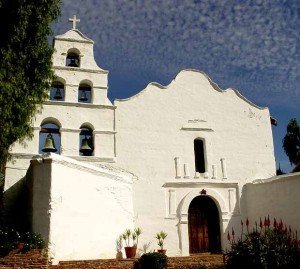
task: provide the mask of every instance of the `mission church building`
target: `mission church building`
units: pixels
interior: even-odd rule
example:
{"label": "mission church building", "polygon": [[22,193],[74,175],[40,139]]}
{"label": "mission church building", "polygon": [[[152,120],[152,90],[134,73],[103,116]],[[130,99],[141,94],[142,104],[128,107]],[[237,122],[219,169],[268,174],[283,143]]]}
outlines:
{"label": "mission church building", "polygon": [[181,256],[203,252],[219,252],[227,247],[227,232],[233,228],[238,232],[241,219],[248,217],[252,221],[269,214],[273,217],[283,218],[294,227],[300,228],[299,217],[291,213],[300,202],[297,190],[300,186],[300,173],[275,177],[276,170],[269,110],[253,104],[234,89],[221,90],[205,73],[195,70],[183,70],[166,86],[151,82],[144,90],[129,98],[112,102],[107,97],[108,72],[97,65],[94,58],[93,48],[94,42],[76,29],[77,18],[73,16],[73,28],[67,32],[54,38],[53,70],[56,76],[51,88],[48,101],[44,102],[43,107],[33,120],[34,138],[23,143],[15,143],[11,150],[14,161],[7,164],[4,200],[7,219],[14,222],[25,223],[35,232],[41,234],[48,244],[49,255],[54,264],[62,260],[116,258],[116,239],[125,229],[139,227],[143,230],[138,247],[151,242],[149,250],[158,249],[154,235],[163,229],[168,235],[165,244],[168,256]]}

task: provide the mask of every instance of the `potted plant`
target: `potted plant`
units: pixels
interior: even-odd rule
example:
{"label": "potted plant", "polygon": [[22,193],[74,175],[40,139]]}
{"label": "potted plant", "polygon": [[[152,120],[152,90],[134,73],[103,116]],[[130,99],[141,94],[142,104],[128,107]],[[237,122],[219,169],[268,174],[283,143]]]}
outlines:
{"label": "potted plant", "polygon": [[164,249],[164,240],[166,239],[167,235],[168,234],[163,231],[160,231],[160,232],[156,234],[156,238],[158,241],[158,246],[161,248],[157,250],[159,251],[157,252],[164,254],[166,254],[166,249]]}
{"label": "potted plant", "polygon": [[117,240],[116,238],[116,252],[117,250],[116,259],[118,260],[123,259],[123,255],[121,249],[122,251],[123,243],[123,237],[121,234],[118,238]]}
{"label": "potted plant", "polygon": [[[126,258],[134,258],[136,255],[137,246],[138,242],[138,239],[141,233],[141,229],[140,228],[136,228],[132,231],[129,229],[128,229],[123,233],[122,237],[124,241],[126,246],[125,247]],[[132,245],[130,245],[130,239],[132,239]]]}

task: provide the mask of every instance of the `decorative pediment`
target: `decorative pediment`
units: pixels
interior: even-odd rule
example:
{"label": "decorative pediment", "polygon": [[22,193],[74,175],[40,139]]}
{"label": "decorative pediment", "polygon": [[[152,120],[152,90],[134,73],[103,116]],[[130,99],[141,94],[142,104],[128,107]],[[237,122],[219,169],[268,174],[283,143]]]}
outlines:
{"label": "decorative pediment", "polygon": [[83,34],[77,29],[71,29],[64,34],[56,36],[54,39],[57,40],[70,41],[74,41],[78,42],[94,44],[94,42]]}

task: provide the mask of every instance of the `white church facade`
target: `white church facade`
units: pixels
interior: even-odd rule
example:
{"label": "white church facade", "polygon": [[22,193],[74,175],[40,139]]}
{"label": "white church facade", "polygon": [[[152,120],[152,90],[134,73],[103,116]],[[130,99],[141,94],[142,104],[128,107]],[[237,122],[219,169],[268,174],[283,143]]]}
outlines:
{"label": "white church facade", "polygon": [[[234,89],[222,90],[203,73],[196,70],[182,70],[167,87],[153,82],[139,93],[127,99],[112,102],[107,98],[108,84],[108,71],[101,69],[94,60],[93,41],[74,28],[54,38],[53,69],[56,75],[49,97],[33,121],[34,137],[24,143],[16,143],[11,150],[14,161],[7,164],[4,199],[7,218],[17,222],[25,220],[33,231],[41,234],[48,244],[49,254],[54,263],[62,260],[112,258],[116,256],[116,239],[127,228],[140,227],[143,232],[140,238],[138,249],[149,243],[149,250],[157,249],[154,235],[163,229],[168,235],[165,245],[168,256],[179,256],[202,252],[219,252],[227,247],[227,232],[233,228],[239,231],[241,219],[248,217],[251,221],[266,215],[286,219],[293,227],[300,228],[299,219],[293,212],[300,203],[298,192],[300,185],[300,173],[275,178],[276,169],[269,109],[256,106]],[[47,151],[54,152],[43,154],[42,148],[47,140]],[[20,205],[20,197],[26,197],[27,203]]]}

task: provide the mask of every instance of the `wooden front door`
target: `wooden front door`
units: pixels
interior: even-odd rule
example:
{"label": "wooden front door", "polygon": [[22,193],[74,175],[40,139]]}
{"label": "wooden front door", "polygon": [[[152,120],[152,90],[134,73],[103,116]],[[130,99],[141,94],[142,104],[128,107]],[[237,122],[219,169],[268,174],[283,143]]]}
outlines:
{"label": "wooden front door", "polygon": [[189,233],[189,241],[190,253],[215,252],[220,251],[220,240],[219,217],[218,210],[215,204],[212,199],[206,196],[198,196],[191,202],[188,213]]}

